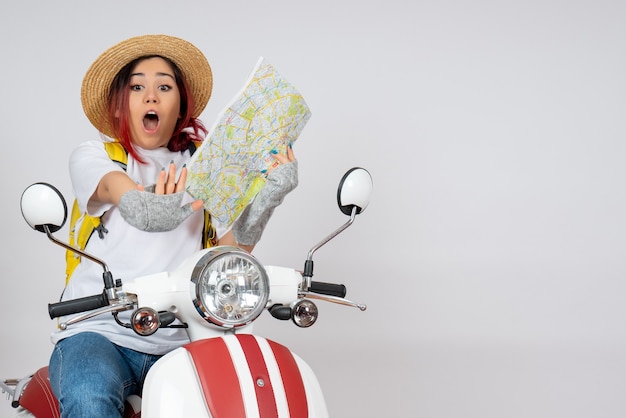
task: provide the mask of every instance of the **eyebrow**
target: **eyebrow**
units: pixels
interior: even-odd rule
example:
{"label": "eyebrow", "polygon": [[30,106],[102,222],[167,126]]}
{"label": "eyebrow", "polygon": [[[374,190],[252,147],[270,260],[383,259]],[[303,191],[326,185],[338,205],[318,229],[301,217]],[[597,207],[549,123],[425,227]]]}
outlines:
{"label": "eyebrow", "polygon": [[[158,77],[168,77],[172,79],[173,80],[175,80],[174,76],[172,74],[160,72],[157,72],[156,75]],[[131,73],[130,77],[141,76],[145,77],[145,73],[138,72],[136,73]]]}

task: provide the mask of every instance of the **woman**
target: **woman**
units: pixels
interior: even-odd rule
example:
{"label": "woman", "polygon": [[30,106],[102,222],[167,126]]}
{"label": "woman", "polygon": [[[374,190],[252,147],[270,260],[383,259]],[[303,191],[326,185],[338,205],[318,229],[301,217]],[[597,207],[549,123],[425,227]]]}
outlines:
{"label": "woman", "polygon": [[[195,46],[181,39],[164,35],[147,35],[128,39],[108,49],[92,64],[83,81],[81,99],[86,115],[98,130],[121,144],[128,156],[125,169],[112,161],[100,140],[87,141],[76,148],[70,157],[70,174],[74,191],[80,208],[91,216],[102,217],[101,233],[88,239],[86,251],[105,261],[118,278],[131,278],[174,269],[191,254],[201,248],[204,224],[203,201],[193,199],[184,192],[187,172],[185,166],[196,143],[204,137],[206,130],[197,118],[205,107],[211,94],[212,74],[206,58]],[[186,335],[181,329],[163,329],[149,337],[140,337],[133,332],[116,324],[111,316],[102,315],[73,325],[66,330],[53,333],[51,341],[55,344],[49,367],[51,386],[60,403],[61,417],[121,417],[125,398],[130,394],[139,393],[147,371],[162,355],[188,342]],[[290,147],[286,155],[275,155],[278,166],[268,172],[266,184],[229,230],[220,225],[213,225],[217,244],[236,245],[249,251],[253,249],[274,209],[297,184],[297,162]],[[84,260],[74,269],[61,299],[67,300],[100,293],[102,284],[100,266]]]}

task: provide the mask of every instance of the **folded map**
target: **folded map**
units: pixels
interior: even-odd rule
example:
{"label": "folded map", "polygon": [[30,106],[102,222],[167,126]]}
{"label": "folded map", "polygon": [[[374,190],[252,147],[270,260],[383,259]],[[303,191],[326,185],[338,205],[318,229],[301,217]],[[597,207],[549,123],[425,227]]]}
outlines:
{"label": "folded map", "polygon": [[204,201],[204,206],[219,223],[227,227],[231,225],[264,184],[267,171],[274,160],[272,152],[285,153],[288,146],[296,141],[311,115],[309,108],[300,93],[277,72],[275,68],[261,57],[258,61],[244,86],[220,115],[204,141],[196,151],[187,165],[188,173],[186,189],[191,196]]}

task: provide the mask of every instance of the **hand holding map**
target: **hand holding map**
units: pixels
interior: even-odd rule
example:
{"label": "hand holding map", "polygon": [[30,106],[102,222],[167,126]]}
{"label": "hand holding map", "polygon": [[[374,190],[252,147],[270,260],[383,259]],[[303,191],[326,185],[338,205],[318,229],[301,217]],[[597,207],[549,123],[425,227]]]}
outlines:
{"label": "hand holding map", "polygon": [[243,88],[222,113],[211,130],[203,143],[194,154],[188,164],[187,190],[192,197],[203,200],[205,208],[211,213],[212,217],[225,226],[230,226],[265,183],[265,173],[273,162],[272,152],[286,153],[286,147],[295,142],[311,115],[309,108],[300,93],[290,84],[269,64],[261,57]]}

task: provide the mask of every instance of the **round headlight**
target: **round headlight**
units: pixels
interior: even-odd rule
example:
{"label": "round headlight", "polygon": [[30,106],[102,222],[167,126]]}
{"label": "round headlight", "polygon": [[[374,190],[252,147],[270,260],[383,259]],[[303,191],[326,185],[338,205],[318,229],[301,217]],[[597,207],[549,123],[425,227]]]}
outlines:
{"label": "round headlight", "polygon": [[267,305],[269,294],[269,279],[263,266],[251,255],[238,247],[220,246],[212,249],[200,258],[192,272],[191,281],[192,299],[197,310],[204,319],[212,324],[227,328],[231,328],[246,325],[256,319]]}

